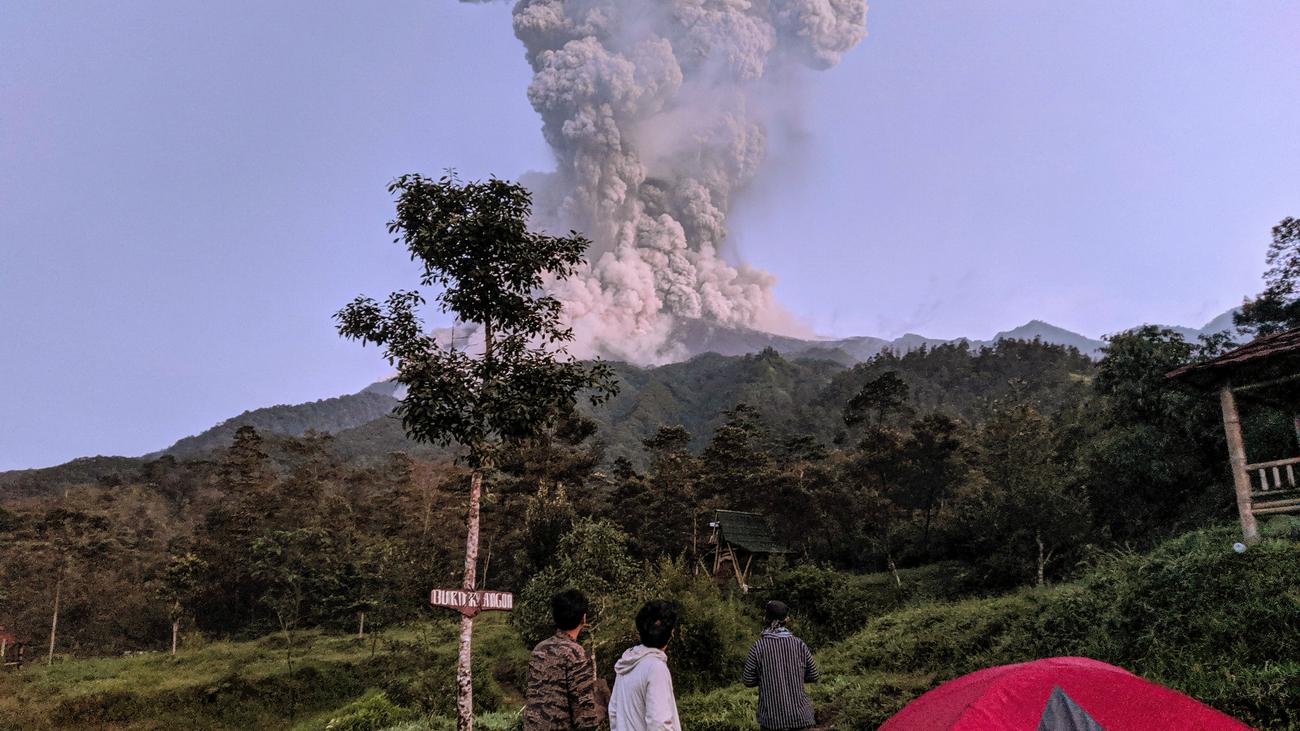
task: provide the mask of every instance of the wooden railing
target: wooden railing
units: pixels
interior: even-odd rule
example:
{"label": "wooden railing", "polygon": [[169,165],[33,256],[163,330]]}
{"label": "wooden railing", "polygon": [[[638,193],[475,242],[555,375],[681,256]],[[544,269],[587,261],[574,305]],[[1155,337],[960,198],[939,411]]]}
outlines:
{"label": "wooden railing", "polygon": [[[1252,484],[1252,512],[1257,515],[1277,513],[1300,512],[1300,487],[1297,483],[1296,472],[1296,465],[1300,465],[1300,457],[1284,459],[1246,465],[1246,470],[1258,477],[1258,485]],[[1276,498],[1261,503],[1260,499]]]}

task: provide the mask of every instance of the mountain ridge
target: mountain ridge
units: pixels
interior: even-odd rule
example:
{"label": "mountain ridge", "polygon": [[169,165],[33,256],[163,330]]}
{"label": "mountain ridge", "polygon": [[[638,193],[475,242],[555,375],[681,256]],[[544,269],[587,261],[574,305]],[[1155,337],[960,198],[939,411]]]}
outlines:
{"label": "mountain ridge", "polygon": [[[994,346],[1002,340],[1038,340],[1049,344],[1070,346],[1094,360],[1099,358],[1106,343],[1035,318],[1017,327],[1002,331],[985,341],[967,338],[940,339],[909,333],[890,339],[864,335],[839,338],[807,339],[697,321],[684,321],[677,331],[676,348],[684,357],[654,367],[662,368],[711,353],[734,357],[754,354],[770,348],[786,358],[829,361],[848,368],[889,351],[897,355],[948,344],[965,343],[973,350]],[[310,431],[335,434],[360,432],[391,413],[400,396],[400,387],[389,379],[371,384],[357,392],[300,404],[284,404],[250,410],[227,419],[200,433],[182,438],[167,447],[141,456],[147,459],[169,456],[182,459],[199,457],[216,448],[228,445],[237,427],[248,424],[263,432],[298,437]],[[1189,340],[1230,329],[1233,309],[1207,321],[1203,328],[1169,327]]]}

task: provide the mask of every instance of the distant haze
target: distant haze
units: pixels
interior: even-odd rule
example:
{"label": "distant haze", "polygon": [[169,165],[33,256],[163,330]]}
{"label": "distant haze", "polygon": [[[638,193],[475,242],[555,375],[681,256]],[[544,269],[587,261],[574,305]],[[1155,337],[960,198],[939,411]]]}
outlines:
{"label": "distant haze", "polygon": [[[350,393],[390,372],[377,353],[338,339],[329,315],[354,296],[413,286],[417,270],[383,229],[393,210],[384,185],[397,174],[457,168],[467,178],[562,172],[579,158],[547,142],[545,114],[563,112],[536,93],[535,53],[564,46],[541,37],[522,45],[511,5],[394,0],[383,5],[135,0],[99,4],[6,0],[0,26],[0,469],[52,464],[83,455],[148,453],[247,409]],[[769,20],[775,40],[766,67],[788,75],[777,91],[750,89],[767,146],[725,211],[725,240],[706,270],[758,287],[759,298],[793,318],[784,328],[837,336],[985,338],[1035,319],[1094,337],[1148,321],[1198,327],[1257,291],[1270,226],[1300,211],[1300,4],[1279,0],[928,3],[872,0],[862,39],[841,33],[856,21],[855,2],[807,3],[846,11],[825,21],[833,42],[801,46],[783,35],[795,14]],[[686,311],[723,313],[725,303],[665,281],[654,286]],[[670,151],[641,161],[654,170],[683,148],[647,138],[638,148]],[[712,128],[702,119],[678,126],[631,124],[638,134]],[[694,174],[671,168],[664,190],[685,190]],[[696,223],[671,205],[664,209],[685,231]],[[817,73],[805,67],[808,56],[837,66]],[[598,39],[604,52],[624,54],[630,47]],[[556,198],[539,192],[539,212],[552,210]],[[732,111],[730,97],[713,105],[720,115]],[[696,83],[684,70],[678,95]]]}

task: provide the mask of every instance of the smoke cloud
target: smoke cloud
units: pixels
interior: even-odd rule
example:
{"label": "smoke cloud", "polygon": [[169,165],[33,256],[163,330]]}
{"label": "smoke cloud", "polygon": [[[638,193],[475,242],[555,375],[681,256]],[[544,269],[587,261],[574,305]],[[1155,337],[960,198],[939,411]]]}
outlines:
{"label": "smoke cloud", "polygon": [[518,0],[512,22],[535,74],[527,95],[542,119],[544,136],[558,159],[556,172],[524,176],[535,197],[535,224],[554,231],[577,229],[593,239],[588,265],[578,276],[556,285],[555,293],[566,305],[583,350],[642,363],[674,358],[673,326],[684,317],[726,325],[774,329],[785,315],[772,297],[773,276],[729,259],[727,217],[736,198],[757,175],[767,154],[769,121],[788,112],[800,68],[826,69],[865,36],[865,0]]}

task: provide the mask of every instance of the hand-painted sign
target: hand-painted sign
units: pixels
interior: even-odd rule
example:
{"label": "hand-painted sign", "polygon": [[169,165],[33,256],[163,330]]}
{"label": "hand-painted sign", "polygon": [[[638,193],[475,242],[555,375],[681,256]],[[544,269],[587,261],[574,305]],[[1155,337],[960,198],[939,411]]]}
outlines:
{"label": "hand-painted sign", "polygon": [[435,589],[431,591],[430,603],[435,606],[455,609],[467,617],[472,617],[482,611],[510,611],[513,607],[513,596],[510,592],[487,591],[470,591],[455,589]]}

